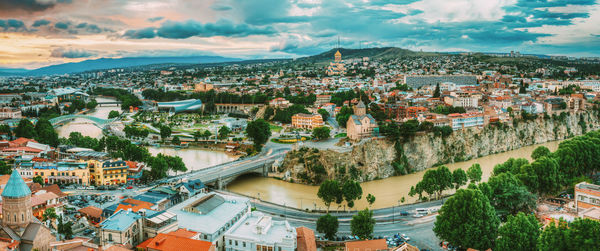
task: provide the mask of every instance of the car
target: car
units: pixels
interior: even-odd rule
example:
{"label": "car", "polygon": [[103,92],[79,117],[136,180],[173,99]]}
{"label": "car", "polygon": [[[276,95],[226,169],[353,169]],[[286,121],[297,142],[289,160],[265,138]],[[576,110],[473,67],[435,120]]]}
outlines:
{"label": "car", "polygon": [[401,235],[402,239],[403,239],[407,241],[411,240],[409,239],[411,238],[406,235],[407,234],[403,234]]}
{"label": "car", "polygon": [[409,212],[405,211],[403,211],[399,214],[402,216],[409,216]]}
{"label": "car", "polygon": [[127,189],[133,189],[133,187],[132,186],[128,186]]}

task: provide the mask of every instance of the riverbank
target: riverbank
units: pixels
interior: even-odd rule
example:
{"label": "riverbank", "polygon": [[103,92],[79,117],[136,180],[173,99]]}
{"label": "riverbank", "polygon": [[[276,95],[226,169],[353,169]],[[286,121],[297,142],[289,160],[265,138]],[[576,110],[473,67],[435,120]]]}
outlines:
{"label": "riverbank", "polygon": [[[232,182],[226,188],[227,190],[247,196],[259,198],[261,200],[290,207],[306,209],[325,209],[326,207],[317,196],[318,186],[315,186],[293,183],[273,178],[268,178],[248,175],[243,176]],[[376,197],[376,201],[370,208],[375,209],[388,208],[400,205],[401,197],[405,198],[405,204],[417,202],[417,198],[410,197],[408,194],[410,187],[416,185],[423,177],[425,170],[401,176],[395,176],[384,179],[362,182],[363,198],[355,202],[355,209],[361,209],[369,206],[365,198],[367,194],[371,193]],[[452,163],[446,165],[451,171],[460,168],[466,171],[473,163],[480,163],[483,172],[482,180],[487,181],[495,165],[504,162],[510,158],[524,158],[531,160],[530,156],[534,149],[540,146],[546,146],[552,151],[556,150],[559,144],[562,140],[558,141],[554,141],[523,147],[518,149],[490,155],[467,161]],[[337,209],[337,205],[332,205],[330,209]],[[455,191],[448,191],[448,195]]]}

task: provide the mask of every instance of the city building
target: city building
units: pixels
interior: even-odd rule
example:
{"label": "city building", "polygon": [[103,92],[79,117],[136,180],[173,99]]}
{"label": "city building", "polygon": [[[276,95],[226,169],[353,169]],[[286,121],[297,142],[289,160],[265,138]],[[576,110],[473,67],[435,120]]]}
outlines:
{"label": "city building", "polygon": [[62,102],[76,100],[81,100],[85,101],[88,99],[89,95],[81,90],[70,87],[65,87],[67,88],[59,88],[53,89],[48,92],[48,95],[56,96],[58,100],[58,101]]}
{"label": "city building", "polygon": [[177,251],[181,250],[192,251],[215,251],[215,245],[211,242],[195,239],[195,235],[196,236],[200,234],[198,233],[186,230],[180,229],[170,233],[162,233],[152,238],[150,238],[145,241],[137,246],[137,250],[144,251]]}
{"label": "city building", "polygon": [[331,95],[326,95],[322,94],[320,95],[316,95],[316,100],[314,104],[317,107],[330,102],[331,98]]}
{"label": "city building", "polygon": [[[179,222],[179,227],[192,231],[201,233],[201,240],[208,241],[215,244],[217,250],[223,250],[225,244],[222,236],[250,211],[249,199],[245,198],[212,193],[206,194],[202,193],[194,196],[172,207],[167,211],[176,215]],[[202,225],[197,223],[202,221]]]}
{"label": "city building", "polygon": [[297,229],[296,227],[297,239],[297,251],[317,251],[316,242],[314,231],[306,227],[298,227]]}
{"label": "city building", "polygon": [[269,105],[274,107],[277,108],[288,108],[286,107],[290,106],[290,102],[284,98],[282,97],[278,97],[280,98],[276,98],[269,101]]}
{"label": "city building", "polygon": [[131,211],[132,210],[120,210],[103,221],[99,225],[99,239],[100,245],[115,244],[121,244],[127,247],[133,247],[143,241],[143,234],[142,229],[143,225],[142,220],[142,215]]}
{"label": "city building", "polygon": [[214,88],[213,84],[201,82],[202,83],[198,83],[194,84],[194,91],[197,92],[206,92],[214,89]]}
{"label": "city building", "polygon": [[4,107],[0,108],[0,120],[7,119],[20,119],[22,118],[22,114],[20,109],[17,109],[9,107]]}
{"label": "city building", "polygon": [[344,251],[375,251],[388,250],[388,247],[385,239],[375,239],[373,240],[349,241],[345,243]]}
{"label": "city building", "polygon": [[89,160],[88,163],[88,167],[90,174],[90,184],[101,185],[115,185],[124,184],[127,182],[128,166],[125,161],[120,160],[114,161],[105,161],[103,162],[95,160]]}
{"label": "city building", "polygon": [[266,216],[260,212],[255,211],[248,214],[234,225],[224,237],[226,251],[252,251],[256,250],[265,251],[296,251],[296,240],[297,236],[295,228],[291,227],[287,221],[274,221],[271,216]]}
{"label": "city building", "polygon": [[338,49],[334,55],[334,62],[330,62],[330,64],[327,68],[326,72],[328,76],[335,75],[344,75],[346,72],[346,68],[343,62],[342,61],[342,56]]}
{"label": "city building", "polygon": [[39,163],[35,163],[32,168],[18,168],[19,172],[23,177],[32,178],[39,176],[42,177],[45,184],[76,184],[86,186],[90,185],[90,172],[87,166],[89,165],[85,162],[60,162],[56,163],[50,162],[43,162]]}
{"label": "city building", "polygon": [[480,127],[484,125],[484,115],[480,113],[464,113],[462,114],[456,113],[452,114],[449,114],[448,117],[450,121],[451,126],[453,130],[457,130],[466,128],[475,127]]}
{"label": "city building", "polygon": [[347,122],[346,129],[347,127],[347,136],[352,140],[359,140],[363,138],[370,137],[378,135],[379,130],[378,125],[374,118],[369,114],[366,113],[366,106],[361,100],[354,108],[354,114],[350,116]]}
{"label": "city building", "polygon": [[312,129],[318,127],[323,126],[324,124],[322,116],[319,114],[309,114],[299,113],[292,116],[292,126],[296,128]]}
{"label": "city building", "polygon": [[175,113],[186,112],[191,112],[196,111],[202,108],[202,101],[198,99],[189,99],[187,100],[176,101],[168,102],[157,102],[157,107],[159,111],[164,111],[175,114]]}
{"label": "city building", "polygon": [[575,205],[577,212],[580,212],[593,207],[600,207],[600,186],[584,182],[582,182],[575,185],[575,190],[574,188],[575,196]]}

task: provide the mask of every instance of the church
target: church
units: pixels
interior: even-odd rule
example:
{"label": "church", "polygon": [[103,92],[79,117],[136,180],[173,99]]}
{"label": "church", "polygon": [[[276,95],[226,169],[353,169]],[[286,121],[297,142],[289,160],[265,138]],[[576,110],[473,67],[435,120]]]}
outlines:
{"label": "church", "polygon": [[18,243],[20,251],[28,251],[32,250],[45,251],[51,250],[49,243],[57,239],[52,234],[49,228],[42,224],[32,213],[31,191],[18,172],[14,169],[1,195],[2,199],[2,217],[0,227],[0,237],[6,239],[11,240],[11,243]]}
{"label": "church", "polygon": [[366,107],[362,100],[354,107],[354,114],[350,116],[347,122],[347,136],[352,140],[357,141],[367,137],[376,136],[379,131],[378,125],[375,119],[371,115],[366,113]]}
{"label": "church", "polygon": [[330,64],[327,69],[326,72],[329,76],[334,75],[343,75],[346,73],[346,69],[344,64],[342,61],[342,56],[338,49],[335,54],[334,57],[334,62],[330,62]]}

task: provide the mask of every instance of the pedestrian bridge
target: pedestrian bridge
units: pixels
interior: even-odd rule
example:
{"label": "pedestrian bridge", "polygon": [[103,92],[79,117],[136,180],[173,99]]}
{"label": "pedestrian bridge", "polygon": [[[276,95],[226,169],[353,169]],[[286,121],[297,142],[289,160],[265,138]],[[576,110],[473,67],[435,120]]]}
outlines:
{"label": "pedestrian bridge", "polygon": [[52,125],[56,127],[64,123],[65,122],[73,120],[77,118],[80,118],[85,119],[90,121],[95,125],[101,128],[114,121],[116,120],[114,119],[104,119],[92,116],[86,115],[62,115],[64,116],[57,117],[49,120],[49,121]]}

